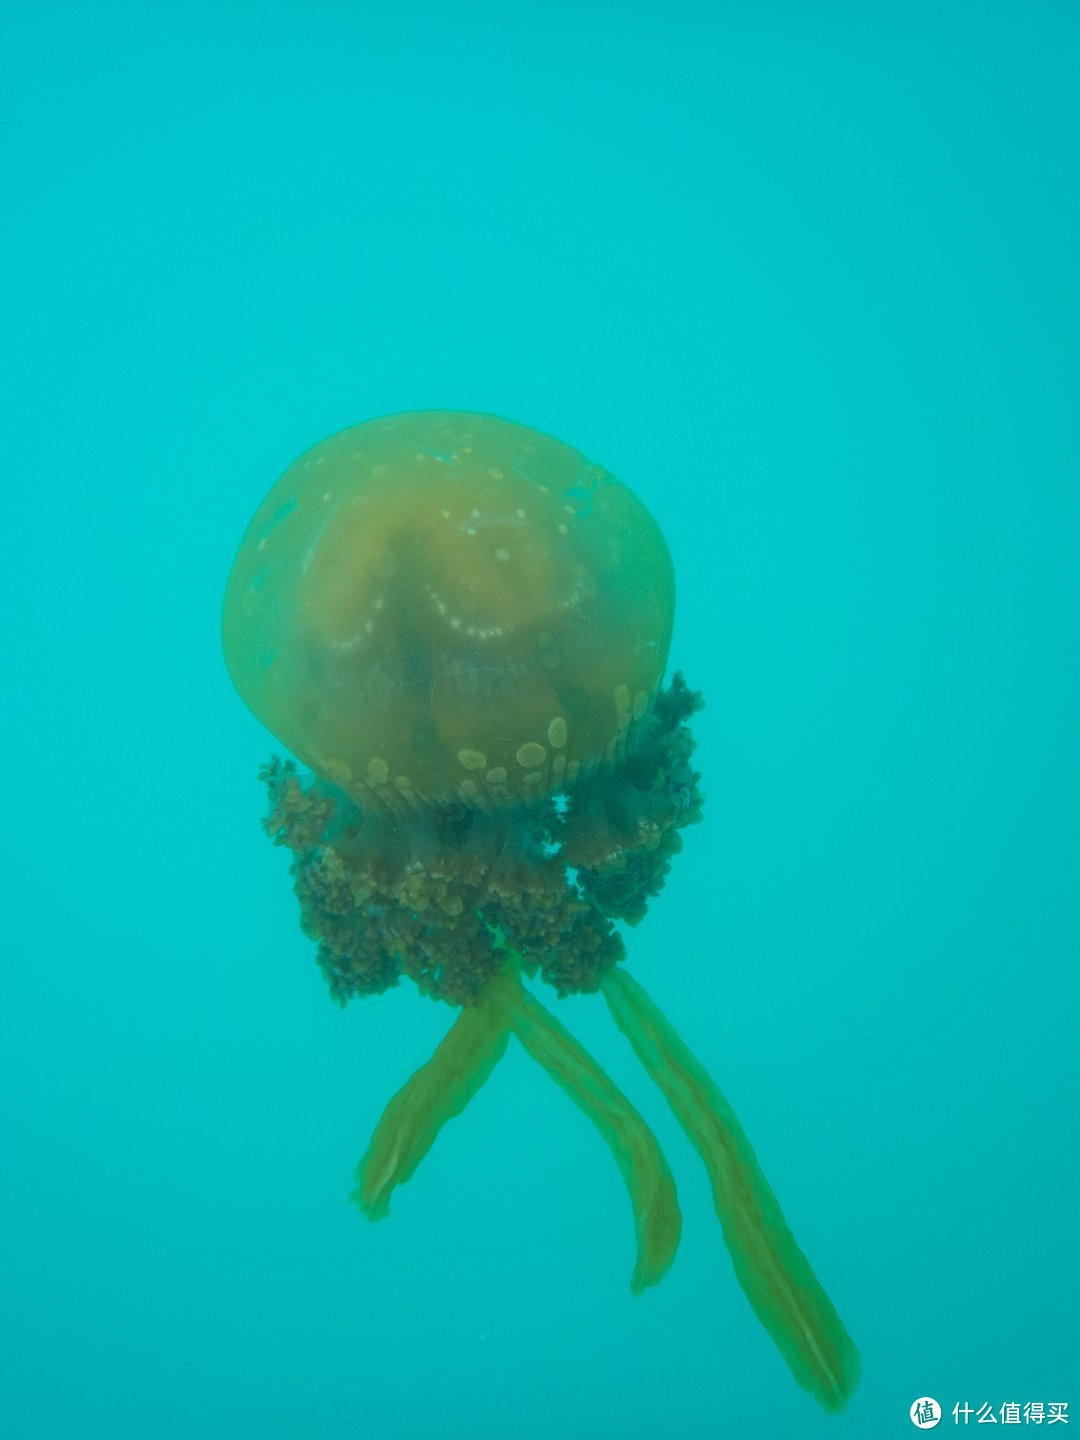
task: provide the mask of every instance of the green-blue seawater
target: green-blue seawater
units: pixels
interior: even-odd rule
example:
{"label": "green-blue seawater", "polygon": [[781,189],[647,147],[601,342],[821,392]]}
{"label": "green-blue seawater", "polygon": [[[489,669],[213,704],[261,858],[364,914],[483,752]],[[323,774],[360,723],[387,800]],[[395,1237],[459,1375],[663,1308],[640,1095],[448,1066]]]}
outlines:
{"label": "green-blue seawater", "polygon": [[[943,1435],[980,1422],[1033,1424],[1055,1404],[1080,1424],[1077,1061],[1080,937],[1080,10],[1068,3],[693,3],[253,3],[79,4],[0,6],[0,331],[4,624],[0,1121],[0,1433],[18,1440],[783,1440],[913,1436],[912,1403],[935,1399]],[[335,1007],[301,928],[285,852],[267,843],[259,767],[281,748],[234,693],[219,638],[225,583],[249,518],[288,463],[324,436],[379,415],[436,408],[503,415],[568,442],[625,482],[654,515],[672,553],[677,595],[671,662],[707,702],[693,720],[705,807],[644,922],[625,932],[630,968],[734,1107],[795,1236],[861,1352],[862,1380],[841,1414],[826,1415],[798,1385],[738,1286],[700,1160],[598,995],[543,999],[645,1116],[672,1167],[683,1215],[682,1244],[663,1283],[633,1296],[634,1227],[618,1168],[584,1116],[516,1041],[374,1225],[348,1199],[383,1106],[444,1037],[454,1012],[407,984]]]}

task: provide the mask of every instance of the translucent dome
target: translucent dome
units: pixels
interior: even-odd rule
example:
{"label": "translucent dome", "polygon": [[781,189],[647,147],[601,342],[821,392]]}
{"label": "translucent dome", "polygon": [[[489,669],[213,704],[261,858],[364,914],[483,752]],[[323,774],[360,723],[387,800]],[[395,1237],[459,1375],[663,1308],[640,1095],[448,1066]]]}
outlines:
{"label": "translucent dome", "polygon": [[325,439],[291,465],[263,502],[246,533],[228,585],[223,636],[230,674],[248,706],[295,755],[363,803],[410,807],[454,800],[478,807],[518,802],[573,785],[579,774],[622,759],[632,748],[664,675],[673,622],[674,576],[666,543],[648,511],[623,484],[574,449],[535,430],[487,415],[421,411],[369,421]]}

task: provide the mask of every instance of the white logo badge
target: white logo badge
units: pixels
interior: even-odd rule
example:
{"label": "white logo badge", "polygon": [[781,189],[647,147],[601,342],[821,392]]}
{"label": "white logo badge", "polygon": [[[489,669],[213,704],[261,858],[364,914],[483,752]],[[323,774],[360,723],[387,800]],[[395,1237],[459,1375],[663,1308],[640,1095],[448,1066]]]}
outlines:
{"label": "white logo badge", "polygon": [[941,1419],[941,1408],[937,1401],[930,1397],[921,1397],[911,1404],[909,1413],[913,1425],[921,1429],[928,1429],[936,1427]]}

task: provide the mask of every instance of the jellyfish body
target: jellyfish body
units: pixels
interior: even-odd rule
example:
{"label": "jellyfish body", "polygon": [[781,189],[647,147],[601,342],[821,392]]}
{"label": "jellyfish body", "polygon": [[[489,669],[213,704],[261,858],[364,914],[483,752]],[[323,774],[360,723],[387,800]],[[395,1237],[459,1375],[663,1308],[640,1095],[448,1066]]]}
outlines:
{"label": "jellyfish body", "polygon": [[537,797],[624,753],[663,676],[672,627],[674,586],[670,556],[655,521],[626,487],[566,445],[531,430],[489,417],[435,412],[391,417],[346,429],[299,458],[274,487],[251,524],[231,579],[225,614],[225,647],[235,684],[253,709],[296,755],[363,803],[394,807],[434,803],[503,804]]}
{"label": "jellyfish body", "polygon": [[674,1259],[682,1225],[674,1182],[652,1131],[621,1091],[521,979],[538,976],[561,993],[598,991],[705,1162],[736,1277],[799,1382],[829,1410],[841,1408],[858,1380],[858,1353],[793,1237],[730,1106],[623,964],[626,949],[615,922],[637,923],[662,886],[683,827],[701,817],[689,719],[700,702],[678,675],[662,689],[673,620],[674,576],[664,537],[629,489],[571,448],[526,427],[485,415],[421,411],[357,425],[315,446],[288,469],[252,520],[230,578],[224,614],[225,651],[232,679],[248,705],[313,773],[304,779],[292,761],[267,766],[271,838],[290,849],[302,919],[335,999],[377,993],[408,975],[423,991],[461,1008],[443,1043],[389,1103],[358,1170],[355,1199],[371,1220],[387,1215],[393,1189],[410,1178],[442,1128],[487,1081],[512,1035],[594,1123],[620,1167],[631,1201],[637,1238],[634,1291],[658,1282]]}

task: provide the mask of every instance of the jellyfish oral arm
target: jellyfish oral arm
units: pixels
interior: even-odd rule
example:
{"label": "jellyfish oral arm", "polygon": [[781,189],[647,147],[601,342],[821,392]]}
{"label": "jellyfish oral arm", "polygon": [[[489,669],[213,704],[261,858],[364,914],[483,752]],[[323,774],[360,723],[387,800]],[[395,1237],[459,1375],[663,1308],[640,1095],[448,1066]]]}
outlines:
{"label": "jellyfish oral arm", "polygon": [[671,1266],[681,1234],[681,1218],[673,1177],[653,1134],[629,1100],[551,1012],[523,988],[515,972],[509,968],[489,982],[484,998],[497,1008],[531,1057],[539,1063],[595,1126],[608,1145],[623,1175],[632,1203],[637,1240],[637,1259],[630,1286],[635,1294],[658,1282]]}
{"label": "jellyfish oral arm", "polygon": [[779,1205],[730,1106],[705,1071],[640,985],[620,967],[606,971],[600,986],[613,1016],[705,1163],[712,1185],[715,1207],[740,1285],[798,1381],[830,1412],[841,1409],[859,1381],[859,1353],[785,1222]]}
{"label": "jellyfish oral arm", "polygon": [[452,1027],[431,1057],[388,1103],[356,1173],[357,1187],[351,1197],[369,1219],[375,1220],[387,1217],[392,1190],[410,1178],[448,1120],[461,1113],[486,1081],[506,1049],[510,1030],[494,1007],[482,1001],[461,1011]]}

